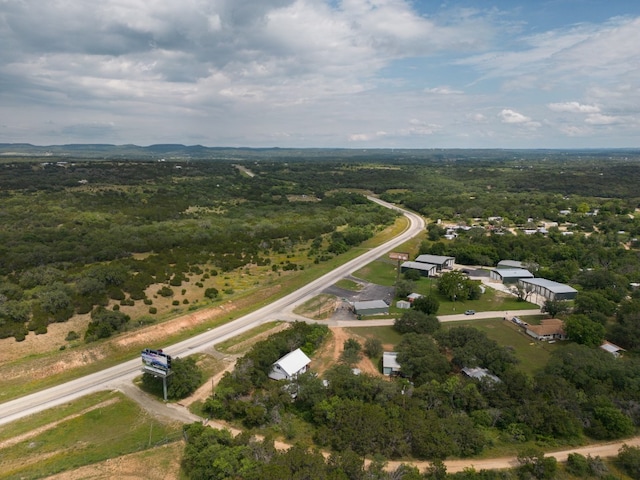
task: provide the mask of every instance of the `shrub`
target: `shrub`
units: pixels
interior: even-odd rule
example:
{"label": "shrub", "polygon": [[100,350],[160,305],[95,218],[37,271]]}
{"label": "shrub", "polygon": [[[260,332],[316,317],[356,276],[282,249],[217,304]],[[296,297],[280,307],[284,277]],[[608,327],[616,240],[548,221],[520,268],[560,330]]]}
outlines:
{"label": "shrub", "polygon": [[155,307],[150,307],[149,309],[149,313],[153,315],[157,314],[157,308]]}
{"label": "shrub", "polygon": [[170,287],[164,286],[159,290],[158,290],[157,294],[163,297],[172,297],[174,294],[174,292]]}
{"label": "shrub", "polygon": [[76,340],[80,338],[80,336],[77,332],[73,331],[69,331],[69,332],[65,338],[66,341],[71,341]]}

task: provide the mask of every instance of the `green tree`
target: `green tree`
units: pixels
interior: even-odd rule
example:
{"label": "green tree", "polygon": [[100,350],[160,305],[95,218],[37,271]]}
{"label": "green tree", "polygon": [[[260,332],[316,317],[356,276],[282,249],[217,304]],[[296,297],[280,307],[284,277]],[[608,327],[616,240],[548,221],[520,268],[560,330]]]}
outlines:
{"label": "green tree", "polygon": [[546,300],[542,308],[542,312],[548,313],[551,317],[555,318],[564,314],[569,311],[569,306],[566,301],[560,300]]}
{"label": "green tree", "polygon": [[218,297],[219,293],[218,289],[214,287],[210,287],[205,290],[204,296],[212,300],[216,300]]}
{"label": "green tree", "polygon": [[554,478],[557,470],[557,460],[553,457],[545,457],[542,451],[534,447],[522,451],[518,455],[518,462],[520,465],[518,468],[518,474],[519,478],[526,479],[532,477],[536,479],[545,480]]}
{"label": "green tree", "polygon": [[434,295],[426,295],[418,298],[414,300],[411,306],[413,310],[414,309],[422,312],[428,315],[436,315],[439,309],[439,303],[437,299]]}
{"label": "green tree", "polygon": [[591,425],[587,430],[588,434],[598,439],[607,440],[629,436],[634,432],[634,426],[632,420],[618,409],[612,405],[596,406],[593,410],[591,418]]}
{"label": "green tree", "polygon": [[442,381],[452,368],[445,356],[441,354],[435,342],[431,336],[425,334],[407,333],[403,337],[396,349],[398,353],[397,359],[402,367],[402,372],[413,380],[417,386],[430,382],[432,380]]}
{"label": "green tree", "polygon": [[343,344],[343,350],[340,356],[340,361],[348,365],[352,365],[359,362],[361,354],[362,347],[360,343],[356,340],[352,338],[348,338]]}
{"label": "green tree", "polygon": [[468,297],[468,291],[467,284],[469,281],[465,274],[459,271],[455,270],[454,271],[446,272],[442,274],[438,282],[438,289],[444,296],[453,301],[457,300],[462,301],[466,300]]}
{"label": "green tree", "polygon": [[399,332],[404,334],[410,332],[431,334],[440,328],[440,323],[438,319],[435,315],[429,315],[418,310],[410,309],[394,320],[394,328]]}
{"label": "green tree", "polygon": [[377,338],[373,337],[371,338],[367,338],[364,345],[364,352],[367,357],[372,358],[376,358],[381,356],[383,352],[383,346],[381,340]]}
{"label": "green tree", "polygon": [[629,446],[625,444],[619,451],[617,458],[617,462],[624,471],[632,478],[640,478],[640,447]]}
{"label": "green tree", "polygon": [[604,326],[601,324],[592,320],[585,315],[570,315],[564,323],[564,327],[568,338],[577,343],[586,345],[592,347],[596,347],[602,344],[605,337],[606,330]]}
{"label": "green tree", "polygon": [[395,294],[397,298],[406,298],[410,294],[415,291],[415,287],[416,287],[414,282],[410,280],[401,280],[396,281],[395,288]]}

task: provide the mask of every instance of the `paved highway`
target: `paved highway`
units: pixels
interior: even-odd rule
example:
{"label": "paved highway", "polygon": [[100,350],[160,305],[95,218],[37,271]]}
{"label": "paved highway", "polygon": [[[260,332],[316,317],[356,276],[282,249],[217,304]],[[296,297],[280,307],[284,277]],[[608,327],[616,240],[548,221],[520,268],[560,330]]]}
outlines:
{"label": "paved highway", "polygon": [[[165,353],[177,357],[203,351],[218,343],[251,329],[265,322],[277,319],[317,294],[343,277],[359,269],[423,231],[425,227],[424,220],[419,216],[373,197],[368,199],[388,208],[402,212],[410,220],[410,226],[400,235],[380,246],[370,250],[290,294],[268,305],[238,319],[194,337],[164,349]],[[18,419],[56,406],[96,391],[117,388],[124,383],[130,383],[133,378],[141,373],[141,359],[135,359],[75,380],[1,404],[0,405],[0,426]]]}

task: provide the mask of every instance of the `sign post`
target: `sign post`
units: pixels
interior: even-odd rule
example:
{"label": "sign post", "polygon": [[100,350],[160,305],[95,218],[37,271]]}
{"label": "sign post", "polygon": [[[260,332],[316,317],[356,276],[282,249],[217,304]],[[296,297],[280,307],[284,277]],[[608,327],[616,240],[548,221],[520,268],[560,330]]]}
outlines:
{"label": "sign post", "polygon": [[163,382],[163,395],[165,402],[168,398],[167,389],[167,377],[173,373],[171,370],[171,356],[164,353],[160,350],[153,350],[148,348],[141,351],[141,356],[143,367],[143,371],[151,374],[155,377],[161,377]]}
{"label": "sign post", "polygon": [[394,288],[394,297],[396,296],[397,290],[397,285],[400,276],[401,262],[407,261],[409,258],[409,254],[400,252],[391,252],[388,257],[393,260],[397,260],[397,269],[396,280]]}

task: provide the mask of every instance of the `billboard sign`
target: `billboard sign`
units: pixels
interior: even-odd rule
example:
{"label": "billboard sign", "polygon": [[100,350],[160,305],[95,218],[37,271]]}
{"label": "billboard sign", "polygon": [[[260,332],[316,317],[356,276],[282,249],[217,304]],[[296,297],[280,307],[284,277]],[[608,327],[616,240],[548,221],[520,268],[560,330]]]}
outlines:
{"label": "billboard sign", "polygon": [[164,353],[160,350],[144,349],[141,353],[142,360],[144,369],[155,373],[166,374],[171,370],[171,356]]}
{"label": "billboard sign", "polygon": [[396,252],[392,252],[389,254],[389,258],[394,260],[403,261],[407,261],[409,258],[409,254],[407,253]]}

